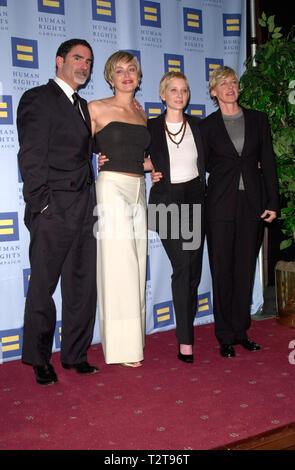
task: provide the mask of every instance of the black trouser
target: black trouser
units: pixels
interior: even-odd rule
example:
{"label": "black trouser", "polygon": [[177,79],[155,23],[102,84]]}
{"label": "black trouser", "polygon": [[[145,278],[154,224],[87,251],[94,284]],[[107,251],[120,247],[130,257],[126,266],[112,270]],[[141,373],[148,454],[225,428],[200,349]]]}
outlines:
{"label": "black trouser", "polygon": [[167,237],[162,237],[160,232],[161,241],[172,265],[171,285],[173,301],[176,320],[176,334],[179,344],[194,344],[194,333],[193,324],[196,313],[197,305],[197,290],[201,277],[203,250],[204,231],[203,208],[203,201],[204,197],[203,186],[199,178],[197,178],[186,183],[172,184],[172,203],[178,206],[180,216],[184,204],[189,210],[189,227],[192,232],[194,225],[193,217],[194,217],[193,205],[200,205],[201,211],[200,218],[197,222],[197,228],[200,232],[199,236],[193,235],[201,242],[198,246],[191,249],[186,249],[191,240],[187,239],[185,234],[184,225],[187,221],[178,219],[180,237],[174,239],[171,225],[169,222]]}
{"label": "black trouser", "polygon": [[213,308],[215,323],[215,333],[220,344],[233,344],[247,338],[247,332],[251,323],[250,309],[257,257],[262,238],[263,222],[254,219],[247,202],[245,191],[238,191],[238,200],[235,220],[229,221],[206,220],[206,233],[213,288]]}
{"label": "black trouser", "polygon": [[61,281],[62,317],[61,361],[70,364],[78,363],[86,360],[86,354],[92,340],[96,309],[96,241],[93,234],[94,219],[93,215],[94,201],[93,195],[89,190],[85,190],[67,210],[58,214],[44,213],[35,215],[30,225],[30,254],[31,274],[26,301],[25,311],[22,358],[24,362],[34,365],[44,365],[50,361],[56,321],[56,310],[53,295],[59,280]]}

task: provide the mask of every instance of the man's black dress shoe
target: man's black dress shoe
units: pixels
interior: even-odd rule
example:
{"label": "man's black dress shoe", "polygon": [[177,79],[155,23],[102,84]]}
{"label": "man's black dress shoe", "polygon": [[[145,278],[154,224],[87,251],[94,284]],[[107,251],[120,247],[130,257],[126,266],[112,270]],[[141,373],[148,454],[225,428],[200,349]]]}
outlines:
{"label": "man's black dress shoe", "polygon": [[258,344],[252,341],[247,338],[247,339],[242,340],[237,343],[241,345],[244,347],[244,348],[250,351],[254,351],[262,349],[261,348]]}
{"label": "man's black dress shoe", "polygon": [[42,365],[38,365],[34,366],[34,370],[36,378],[37,383],[41,385],[49,385],[57,382],[57,376],[52,365],[49,363],[50,364]]}
{"label": "man's black dress shoe", "polygon": [[230,344],[221,344],[220,347],[220,353],[222,357],[226,357],[227,358],[231,357],[235,357],[235,351],[232,345]]}
{"label": "man's black dress shoe", "polygon": [[77,373],[86,375],[93,374],[99,371],[99,369],[95,366],[91,366],[88,362],[84,361],[83,362],[76,364],[70,364],[62,363],[62,367],[69,370],[71,369],[75,369]]}
{"label": "man's black dress shoe", "polygon": [[180,344],[179,346],[178,355],[178,359],[186,363],[192,363],[194,362],[194,358],[193,354],[185,355],[187,354],[182,354],[180,351]]}

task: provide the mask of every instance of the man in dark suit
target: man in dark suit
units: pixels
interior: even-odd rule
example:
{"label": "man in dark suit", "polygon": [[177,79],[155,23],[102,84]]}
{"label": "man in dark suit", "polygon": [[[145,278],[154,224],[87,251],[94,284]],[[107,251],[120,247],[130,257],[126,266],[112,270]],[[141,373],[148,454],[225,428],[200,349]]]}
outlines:
{"label": "man in dark suit", "polygon": [[86,102],[75,93],[78,87],[86,82],[90,75],[93,61],[93,53],[90,45],[85,40],[73,39],[62,43],[56,54],[56,77],[45,85],[26,91],[20,101],[17,114],[17,124],[20,147],[18,155],[19,165],[23,181],[23,193],[26,204],[25,213],[25,223],[30,232],[30,255],[31,274],[25,308],[22,360],[34,367],[37,382],[44,385],[56,382],[57,376],[50,361],[56,321],[56,308],[52,297],[60,279],[62,302],[62,326],[61,361],[64,368],[73,369],[82,374],[96,373],[98,369],[87,362],[87,351],[92,341],[96,309],[96,241],[93,234],[95,195],[93,187],[91,124]]}
{"label": "man in dark suit", "polygon": [[202,122],[200,127],[205,151],[206,169],[209,174],[205,206],[207,243],[213,286],[213,307],[215,322],[215,333],[220,345],[220,352],[223,357],[235,357],[234,345],[240,344],[246,349],[252,351],[260,349],[259,345],[248,338],[247,331],[251,325],[250,308],[257,256],[262,239],[263,220],[269,223],[275,218],[279,209],[278,184],[270,129],[266,115],[262,112],[241,108],[238,103],[239,87],[238,77],[233,69],[224,66],[213,72],[209,81],[210,96],[220,108]]}

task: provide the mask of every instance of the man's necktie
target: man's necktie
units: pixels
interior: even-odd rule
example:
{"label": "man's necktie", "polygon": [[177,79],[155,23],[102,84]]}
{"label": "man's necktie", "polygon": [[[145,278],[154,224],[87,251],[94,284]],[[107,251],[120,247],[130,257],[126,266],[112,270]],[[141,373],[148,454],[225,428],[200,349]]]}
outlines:
{"label": "man's necktie", "polygon": [[73,105],[77,112],[79,113],[83,120],[84,120],[84,118],[81,111],[79,102],[80,98],[78,94],[76,92],[72,94],[73,101]]}

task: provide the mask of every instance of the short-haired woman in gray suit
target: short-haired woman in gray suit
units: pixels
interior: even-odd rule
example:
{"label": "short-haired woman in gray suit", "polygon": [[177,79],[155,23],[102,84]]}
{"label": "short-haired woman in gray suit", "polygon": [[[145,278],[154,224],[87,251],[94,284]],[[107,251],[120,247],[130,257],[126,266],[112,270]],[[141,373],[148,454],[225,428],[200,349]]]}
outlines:
{"label": "short-haired woman in gray suit", "polygon": [[251,351],[260,349],[259,345],[249,339],[247,333],[251,323],[250,308],[257,256],[262,239],[263,220],[269,223],[276,217],[279,205],[277,176],[270,129],[266,115],[260,111],[246,109],[238,105],[239,82],[236,72],[228,66],[217,68],[212,74],[209,81],[209,91],[212,98],[220,108],[207,117],[200,125],[205,154],[206,170],[209,174],[205,205],[207,244],[213,284],[213,307],[215,322],[215,333],[220,345],[220,352],[223,357],[235,357],[234,345],[239,344]]}

